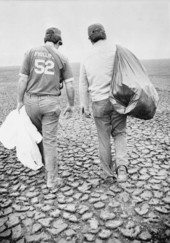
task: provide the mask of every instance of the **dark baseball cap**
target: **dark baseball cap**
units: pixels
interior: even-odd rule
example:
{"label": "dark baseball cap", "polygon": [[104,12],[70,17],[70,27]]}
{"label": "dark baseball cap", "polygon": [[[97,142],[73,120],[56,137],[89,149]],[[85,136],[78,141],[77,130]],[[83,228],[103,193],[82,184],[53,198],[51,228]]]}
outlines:
{"label": "dark baseball cap", "polygon": [[61,31],[57,28],[51,27],[52,28],[48,28],[46,31],[44,40],[45,39],[46,40],[51,40],[49,39],[53,40],[58,41],[56,42],[60,41],[59,44],[62,45]]}
{"label": "dark baseball cap", "polygon": [[105,32],[105,30],[103,26],[104,25],[102,25],[98,23],[94,24],[93,24],[88,27],[88,35],[89,37],[95,33],[98,33]]}

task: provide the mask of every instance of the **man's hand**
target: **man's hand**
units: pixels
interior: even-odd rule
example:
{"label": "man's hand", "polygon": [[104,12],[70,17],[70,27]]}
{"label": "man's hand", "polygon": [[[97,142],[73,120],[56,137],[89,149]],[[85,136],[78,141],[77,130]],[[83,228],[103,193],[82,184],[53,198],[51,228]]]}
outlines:
{"label": "man's hand", "polygon": [[84,113],[85,118],[91,118],[91,115],[90,111]]}
{"label": "man's hand", "polygon": [[69,106],[65,109],[64,114],[64,116],[65,114],[67,119],[72,117],[75,109],[74,106]]}
{"label": "man's hand", "polygon": [[84,107],[81,107],[81,117],[84,118],[91,118],[91,114],[89,110],[90,109],[84,109]]}
{"label": "man's hand", "polygon": [[17,111],[20,112],[20,110],[24,105],[24,103],[22,102],[18,102],[17,107]]}

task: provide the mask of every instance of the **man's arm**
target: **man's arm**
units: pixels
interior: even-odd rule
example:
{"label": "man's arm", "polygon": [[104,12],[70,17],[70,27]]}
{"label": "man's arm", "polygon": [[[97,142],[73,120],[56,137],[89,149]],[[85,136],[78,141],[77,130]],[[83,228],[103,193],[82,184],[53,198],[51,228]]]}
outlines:
{"label": "man's arm", "polygon": [[[67,96],[69,105],[67,107],[64,112],[64,116],[65,115],[67,114],[67,119],[68,118],[71,118],[74,111],[74,92],[73,81],[69,81],[71,82],[67,82],[65,83],[66,91]],[[67,112],[68,113],[70,114],[68,115]]]}
{"label": "man's arm", "polygon": [[74,93],[75,95],[73,83],[74,79],[70,64],[66,58],[65,57],[64,64],[65,62],[64,70],[62,74],[66,89],[66,92],[68,100],[68,104],[69,104],[65,110],[64,113],[65,115],[68,111],[70,114],[71,115],[73,113],[74,109]]}
{"label": "man's arm", "polygon": [[24,96],[26,89],[28,81],[28,78],[25,74],[23,77],[22,75],[19,79],[18,83],[17,96],[17,106],[18,112],[24,104]]}
{"label": "man's arm", "polygon": [[84,109],[85,113],[88,114],[89,114],[89,92],[88,90],[89,86],[86,73],[84,66],[85,65],[81,65],[80,73],[79,84],[79,91],[80,103],[81,109]]}
{"label": "man's arm", "polygon": [[74,105],[74,95],[75,91],[74,93],[73,81],[69,81],[71,82],[66,82],[65,84],[66,90],[68,101],[70,107],[73,107]]}
{"label": "man's arm", "polygon": [[21,64],[20,75],[19,73],[20,77],[18,82],[17,93],[17,106],[18,112],[24,104],[24,95],[27,87],[28,81],[28,77],[30,73],[30,66],[29,57],[30,51],[27,51],[24,56],[24,59],[22,65]]}

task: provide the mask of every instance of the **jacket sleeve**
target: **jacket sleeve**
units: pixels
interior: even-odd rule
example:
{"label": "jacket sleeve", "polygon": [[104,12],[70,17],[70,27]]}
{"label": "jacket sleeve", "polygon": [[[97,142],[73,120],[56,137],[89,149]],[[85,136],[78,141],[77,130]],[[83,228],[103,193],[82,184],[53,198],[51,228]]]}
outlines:
{"label": "jacket sleeve", "polygon": [[83,106],[85,110],[88,110],[89,108],[89,85],[87,77],[85,68],[83,64],[82,63],[80,70],[79,85],[79,89],[80,105],[82,108]]}

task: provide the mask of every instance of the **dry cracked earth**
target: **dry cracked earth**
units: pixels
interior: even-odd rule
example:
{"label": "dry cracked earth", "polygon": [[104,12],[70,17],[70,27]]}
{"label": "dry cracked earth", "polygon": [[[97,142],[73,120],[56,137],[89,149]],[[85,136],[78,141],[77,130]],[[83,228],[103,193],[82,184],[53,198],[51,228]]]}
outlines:
{"label": "dry cracked earth", "polygon": [[[30,170],[22,165],[16,158],[15,150],[7,150],[0,143],[0,243],[29,243],[38,242],[42,243],[46,242],[51,243],[85,243],[89,242],[102,243],[139,243],[143,242],[164,243],[170,243],[170,144],[169,140],[170,136],[170,92],[159,90],[160,102],[155,118],[149,121],[144,121],[129,117],[127,129],[129,154],[129,177],[127,182],[118,184],[115,179],[115,182],[104,181],[101,176],[101,170],[98,155],[98,143],[96,130],[93,119],[80,119],[78,107],[73,118],[67,120],[62,114],[58,132],[58,141],[57,145],[60,163],[59,172],[65,183],[61,187],[50,190],[46,187],[46,183],[44,167],[37,171]],[[11,99],[12,95],[9,90],[8,95],[2,92],[1,101],[5,105],[1,109],[1,122],[11,109],[14,108],[14,100]],[[113,145],[113,158],[114,160],[114,143]]]}

